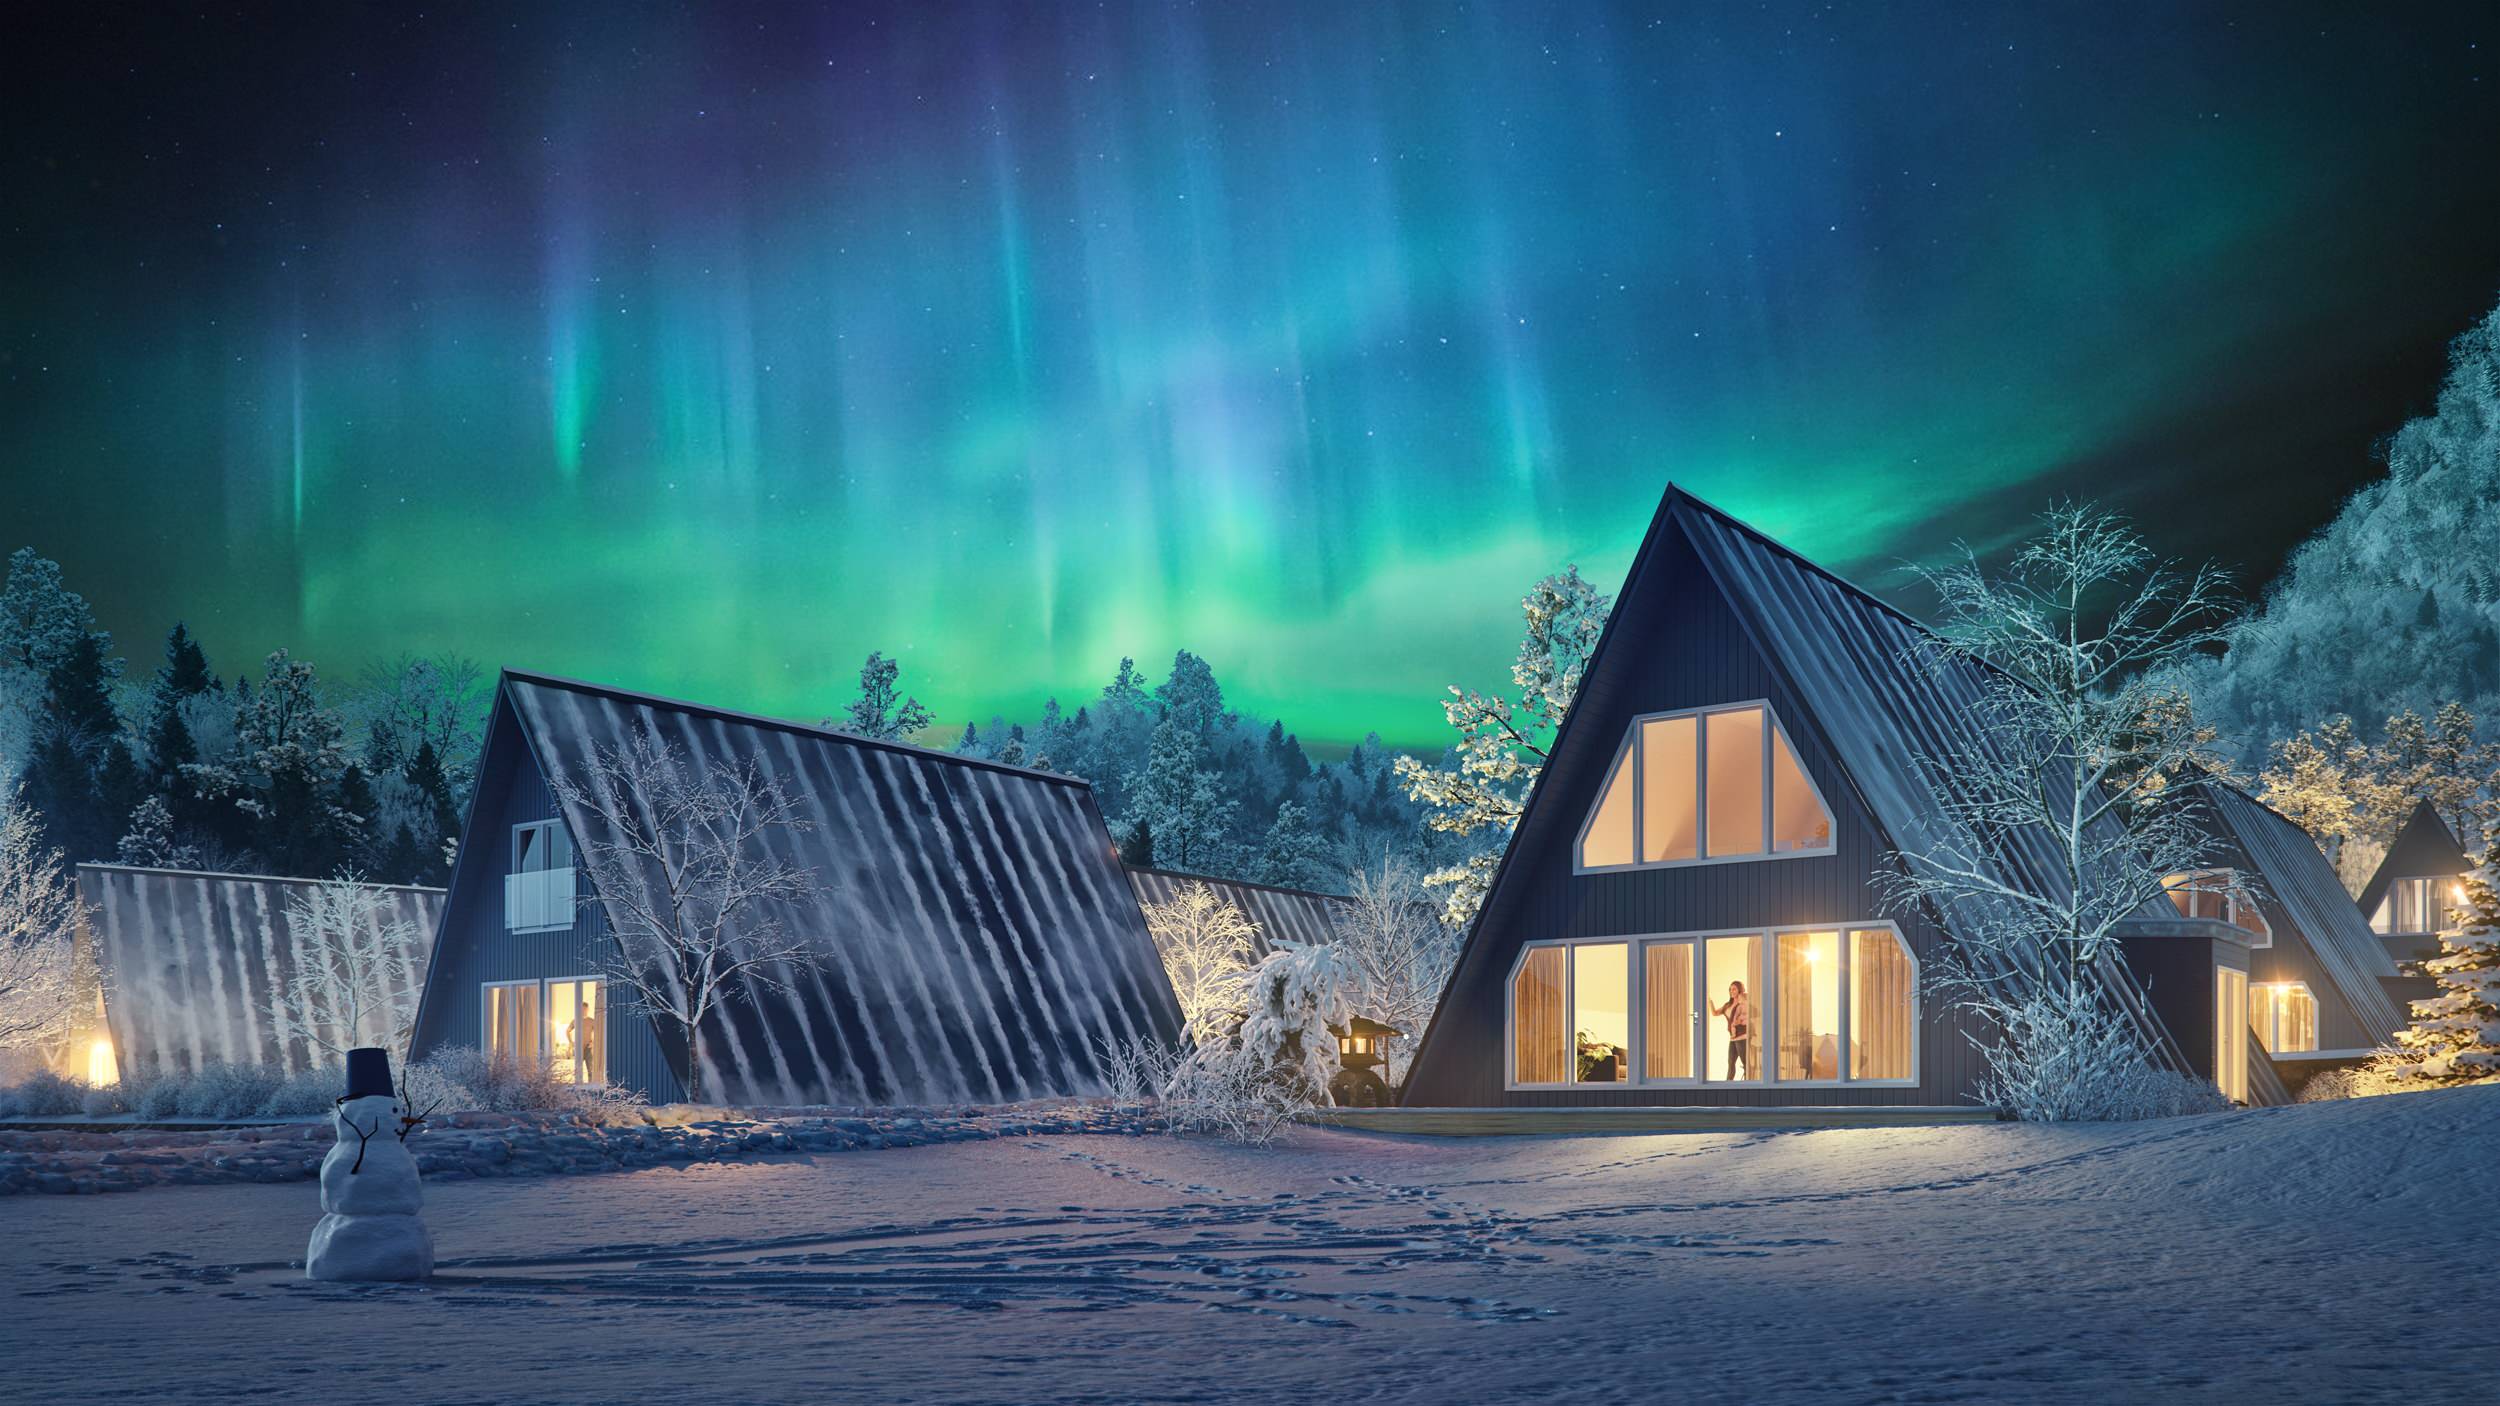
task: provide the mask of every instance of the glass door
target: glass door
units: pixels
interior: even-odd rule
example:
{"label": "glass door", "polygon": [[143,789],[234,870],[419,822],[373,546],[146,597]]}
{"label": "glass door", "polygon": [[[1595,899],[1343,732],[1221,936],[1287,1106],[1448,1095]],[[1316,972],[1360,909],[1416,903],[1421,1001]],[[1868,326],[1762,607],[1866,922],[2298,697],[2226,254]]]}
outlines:
{"label": "glass door", "polygon": [[1695,951],[1692,939],[1650,942],[1643,947],[1643,1079],[1655,1083],[1693,1080],[1699,1034],[1694,1003]]}

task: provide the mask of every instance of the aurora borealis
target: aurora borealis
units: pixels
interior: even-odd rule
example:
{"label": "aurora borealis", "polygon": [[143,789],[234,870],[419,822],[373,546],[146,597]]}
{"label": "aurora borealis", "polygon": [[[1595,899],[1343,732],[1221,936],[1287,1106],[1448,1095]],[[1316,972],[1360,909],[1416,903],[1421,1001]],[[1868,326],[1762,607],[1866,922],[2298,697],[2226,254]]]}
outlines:
{"label": "aurora borealis", "polygon": [[2137,514],[2167,550],[2233,559],[2259,579],[2373,469],[2368,449],[2436,388],[2444,343],[2500,294],[2500,25],[2487,10],[2406,10],[2400,27],[2340,8],[1488,6],[596,6],[78,10],[11,21],[0,407],[0,542],[55,556],[135,659],[184,617],[228,674],[281,643],[336,673],[402,649],[438,650],[791,716],[832,712],[868,649],[892,652],[945,726],[1091,694],[1126,653],[1159,674],[1176,646],[1206,654],[1234,699],[1321,740],[1436,741],[1440,685],[1500,678],[1527,583],[1570,560],[1611,586],[1670,477],[1875,586],[1898,557],[2000,540],[2055,492],[2095,493]]}

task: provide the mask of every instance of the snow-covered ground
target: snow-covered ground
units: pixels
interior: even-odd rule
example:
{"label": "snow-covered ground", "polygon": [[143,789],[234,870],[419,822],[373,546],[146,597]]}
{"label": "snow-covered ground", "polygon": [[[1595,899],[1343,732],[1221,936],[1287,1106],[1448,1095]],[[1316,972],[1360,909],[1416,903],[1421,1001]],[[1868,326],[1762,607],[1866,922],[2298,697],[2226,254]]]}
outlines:
{"label": "snow-covered ground", "polygon": [[308,1285],[292,1266],[318,1213],[310,1185],[171,1188],[118,1197],[16,1197],[0,1203],[0,1262],[10,1285],[0,1397],[11,1400],[745,1401],[2090,1401],[2485,1400],[2500,1298],[2487,1228],[2500,1195],[2500,1086],[2126,1125],[1450,1141],[1311,1131],[1266,1152],[1164,1137],[1027,1138],[595,1176],[441,1184],[428,1193],[439,1274],[423,1287]]}

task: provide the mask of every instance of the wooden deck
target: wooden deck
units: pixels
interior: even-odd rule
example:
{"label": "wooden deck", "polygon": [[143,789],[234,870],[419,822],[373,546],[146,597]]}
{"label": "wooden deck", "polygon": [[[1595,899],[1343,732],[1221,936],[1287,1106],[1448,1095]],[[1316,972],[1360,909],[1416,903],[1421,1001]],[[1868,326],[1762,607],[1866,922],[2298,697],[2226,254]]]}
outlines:
{"label": "wooden deck", "polygon": [[1400,1135],[1458,1137],[1686,1133],[1948,1125],[1994,1122],[1997,1114],[1989,1108],[1943,1106],[1607,1107],[1533,1107],[1330,1109],[1313,1116],[1312,1121],[1351,1130]]}

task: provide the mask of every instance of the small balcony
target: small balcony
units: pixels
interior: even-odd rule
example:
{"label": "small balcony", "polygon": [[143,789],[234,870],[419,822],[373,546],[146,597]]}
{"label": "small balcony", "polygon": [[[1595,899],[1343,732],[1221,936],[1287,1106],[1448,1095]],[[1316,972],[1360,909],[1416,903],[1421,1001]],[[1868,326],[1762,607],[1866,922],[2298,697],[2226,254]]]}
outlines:
{"label": "small balcony", "polygon": [[545,931],[572,927],[575,916],[575,869],[566,867],[509,874],[505,878],[505,914],[508,931]]}

